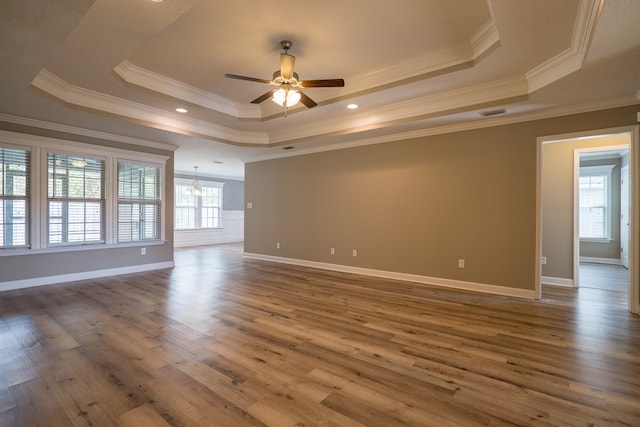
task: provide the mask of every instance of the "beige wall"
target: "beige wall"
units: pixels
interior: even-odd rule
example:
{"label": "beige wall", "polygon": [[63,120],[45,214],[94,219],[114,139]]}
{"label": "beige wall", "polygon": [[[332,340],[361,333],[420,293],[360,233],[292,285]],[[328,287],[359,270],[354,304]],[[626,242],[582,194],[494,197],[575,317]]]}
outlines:
{"label": "beige wall", "polygon": [[[537,137],[635,124],[635,117],[640,105],[604,111],[361,147],[258,162],[246,164],[244,201],[254,206],[245,213],[245,252],[255,254],[358,267],[531,290],[535,288],[536,195]],[[459,257],[466,260],[464,270],[457,267]],[[336,248],[336,255],[330,255],[330,247]],[[352,249],[357,249],[358,257],[351,256]]]}
{"label": "beige wall", "polygon": [[[547,277],[573,280],[573,247],[574,243],[573,232],[573,204],[574,150],[579,149],[622,145],[630,142],[629,136],[619,135],[606,137],[563,141],[543,144],[543,181],[542,218],[543,222],[542,245],[542,255],[547,258],[547,264],[542,267],[542,275]],[[597,256],[592,247],[590,253],[588,248],[584,256]],[[619,250],[619,238],[610,245]]]}

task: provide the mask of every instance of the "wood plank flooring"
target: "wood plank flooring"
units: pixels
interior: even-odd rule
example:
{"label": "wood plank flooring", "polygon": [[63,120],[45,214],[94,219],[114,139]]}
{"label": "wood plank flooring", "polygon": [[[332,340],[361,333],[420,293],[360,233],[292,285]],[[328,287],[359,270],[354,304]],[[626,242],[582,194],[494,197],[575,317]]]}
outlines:
{"label": "wood plank flooring", "polygon": [[602,289],[628,293],[629,289],[629,270],[620,265],[614,265],[591,263],[580,263],[579,270],[579,281],[581,287],[586,287]]}
{"label": "wood plank flooring", "polygon": [[0,426],[363,426],[640,426],[640,317],[629,314],[624,293],[591,288],[544,288],[542,301],[529,301],[477,294],[422,285],[243,259],[241,244],[176,250],[176,267],[172,269],[0,293]]}

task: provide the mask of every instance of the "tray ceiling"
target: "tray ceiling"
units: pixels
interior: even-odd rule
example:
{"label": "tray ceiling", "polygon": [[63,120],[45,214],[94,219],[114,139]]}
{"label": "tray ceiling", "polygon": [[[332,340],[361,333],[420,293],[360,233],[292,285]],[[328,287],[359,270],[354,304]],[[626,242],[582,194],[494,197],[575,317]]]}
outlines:
{"label": "tray ceiling", "polygon": [[[2,5],[2,47],[0,120],[84,132],[106,132],[135,142],[148,141],[176,147],[176,170],[187,173],[197,164],[204,175],[241,177],[243,161],[384,141],[508,120],[638,102],[640,83],[639,35],[640,2],[617,0],[540,0],[533,2],[502,0],[407,0],[399,3],[382,0],[299,2],[289,9],[276,1],[116,0],[41,2],[10,0]],[[308,88],[303,91],[320,104],[311,110],[297,105],[284,118],[282,108],[269,101],[256,105],[249,102],[270,88],[262,84],[223,78],[226,72],[268,79],[279,66],[280,41],[286,38],[294,43],[289,53],[296,56],[295,70],[302,79],[344,78],[344,88]],[[486,117],[479,113],[504,110],[503,114]],[[350,102],[360,105],[356,111],[345,108]],[[177,106],[187,108],[187,114],[176,113]],[[295,146],[284,154],[283,146]]]}

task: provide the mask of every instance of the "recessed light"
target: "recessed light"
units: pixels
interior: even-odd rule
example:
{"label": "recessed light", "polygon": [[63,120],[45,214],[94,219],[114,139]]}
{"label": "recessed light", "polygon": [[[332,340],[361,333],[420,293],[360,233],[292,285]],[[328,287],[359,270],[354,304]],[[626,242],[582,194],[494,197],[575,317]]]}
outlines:
{"label": "recessed light", "polygon": [[176,108],[175,112],[176,111],[180,113],[187,113],[188,110],[186,108],[181,107],[177,108]]}
{"label": "recessed light", "polygon": [[290,150],[295,148],[292,146],[284,146],[286,147],[282,147],[282,149],[286,150]]}
{"label": "recessed light", "polygon": [[357,109],[358,107],[358,105],[354,103],[353,103],[346,105],[346,108],[350,109],[354,110],[352,109]]}
{"label": "recessed light", "polygon": [[151,2],[159,3],[163,1],[164,0],[151,0]]}

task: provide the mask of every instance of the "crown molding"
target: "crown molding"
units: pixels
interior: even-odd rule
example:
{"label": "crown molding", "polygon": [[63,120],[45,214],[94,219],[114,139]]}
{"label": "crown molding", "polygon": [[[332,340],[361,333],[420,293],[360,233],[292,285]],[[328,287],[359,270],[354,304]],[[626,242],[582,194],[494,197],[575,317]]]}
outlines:
{"label": "crown molding", "polygon": [[418,118],[486,103],[510,99],[527,95],[527,83],[524,76],[520,76],[435,94],[383,106],[366,112],[358,116],[352,116],[347,120],[339,121],[333,118],[296,128],[284,128],[271,134],[271,144],[279,144],[294,140],[335,133],[349,133],[378,128],[388,123]]}
{"label": "crown molding", "polygon": [[81,141],[77,141],[62,139],[56,137],[21,133],[12,131],[0,130],[0,137],[4,141],[10,141],[11,144],[17,144],[21,146],[34,147],[50,147],[55,146],[57,150],[64,152],[71,150],[103,157],[110,153],[124,159],[133,159],[138,158],[138,160],[144,159],[148,161],[159,163],[164,163],[171,157],[163,154],[146,153],[133,155],[130,149],[119,147],[109,147],[101,146]]}
{"label": "crown molding", "polygon": [[500,43],[500,39],[492,13],[490,17],[467,41],[448,46],[442,49],[419,56],[414,57],[392,65],[369,72],[354,76],[344,96],[348,97],[363,92],[370,92],[384,88],[391,87],[398,83],[427,77],[434,74],[444,73],[457,70],[459,66],[473,66],[475,60],[486,53],[490,52],[493,47]]}
{"label": "crown molding", "polygon": [[67,103],[151,123],[162,129],[179,133],[200,135],[235,145],[267,146],[337,132],[355,132],[380,127],[391,122],[400,121],[490,102],[526,95],[526,81],[521,77],[511,78],[427,96],[384,106],[369,112],[354,122],[352,117],[347,120],[338,120],[334,118],[295,128],[283,128],[270,134],[263,132],[247,132],[224,127],[195,119],[167,117],[167,112],[147,106],[71,85],[44,68],[34,79],[32,85]]}
{"label": "crown molding", "polygon": [[526,73],[530,92],[536,91],[578,70],[582,67],[595,26],[605,0],[581,0],[579,4],[570,47],[566,50],[534,68]]}
{"label": "crown molding", "polygon": [[4,122],[53,131],[88,137],[110,141],[119,142],[133,145],[170,151],[174,151],[180,148],[176,145],[146,140],[110,133],[65,125],[39,120],[23,117],[4,114],[0,112],[0,122]]}
{"label": "crown molding", "polygon": [[[527,94],[527,81],[524,76],[468,87],[385,106],[348,120],[329,119],[299,128],[284,128],[271,134],[252,132],[244,132],[223,128],[224,132],[218,132],[218,126],[195,120],[173,122],[161,116],[166,112],[82,89],[68,84],[45,69],[34,80],[33,84],[63,101],[121,115],[131,110],[132,117],[161,125],[171,131],[190,134],[196,133],[236,145],[269,146],[326,135],[356,133],[400,122],[412,118],[419,118],[443,112],[462,109],[489,102],[497,102]],[[476,122],[445,126],[407,133],[341,144],[335,149],[424,136],[559,116],[635,104],[638,100],[636,96],[611,102],[548,110],[544,112],[512,116],[503,116]],[[0,114],[0,120],[13,123],[134,144],[172,150],[176,149],[174,145],[157,143],[98,131],[94,131],[25,118]],[[88,96],[91,102],[85,102],[84,96]]]}
{"label": "crown molding", "polygon": [[405,132],[359,139],[322,146],[261,156],[246,160],[245,163],[250,163],[267,160],[338,150],[419,138],[437,135],[480,129],[547,119],[608,109],[624,107],[631,105],[635,105],[638,101],[628,98],[618,99],[618,100],[580,105],[578,106],[567,106],[508,116],[500,116],[488,118],[478,118],[477,120],[445,125]]}
{"label": "crown molding", "polygon": [[501,41],[500,39],[491,8],[491,3],[487,2],[488,8],[489,6],[490,17],[470,38],[470,42],[473,52],[473,59],[475,60],[487,52]]}
{"label": "crown molding", "polygon": [[455,45],[448,46],[437,51],[407,59],[397,63],[355,76],[350,80],[349,89],[346,94],[347,96],[361,92],[370,92],[380,88],[385,88],[406,80],[416,78],[452,68],[459,65],[472,62],[473,58],[473,47],[467,42],[463,42]]}
{"label": "crown molding", "polygon": [[122,116],[153,124],[159,128],[179,133],[201,135],[237,145],[244,145],[267,146],[269,142],[268,134],[263,132],[247,132],[229,128],[194,119],[182,117],[178,119],[169,116],[166,111],[72,85],[45,69],[42,69],[34,79],[31,84],[58,99],[66,103],[105,112],[118,116]]}
{"label": "crown molding", "polygon": [[126,60],[114,68],[115,73],[128,83],[138,86],[184,101],[232,116],[237,118],[248,119],[262,119],[262,111],[259,106],[251,104],[244,104],[236,103],[226,98],[214,94],[210,92],[204,91],[178,81],[137,66]]}

